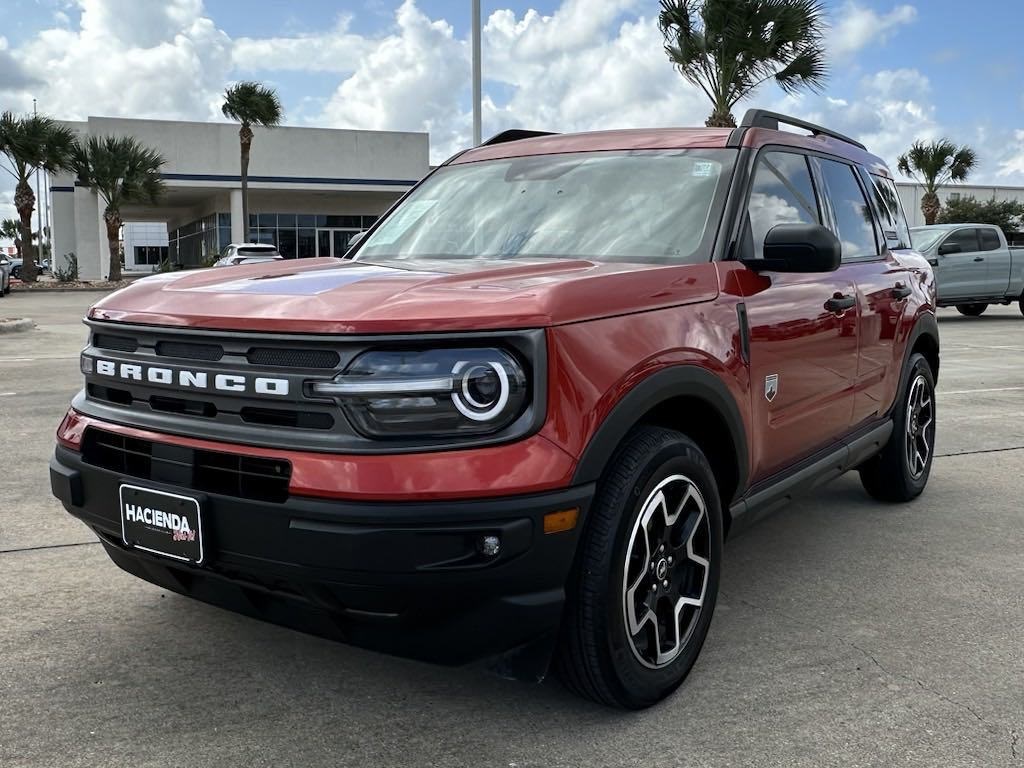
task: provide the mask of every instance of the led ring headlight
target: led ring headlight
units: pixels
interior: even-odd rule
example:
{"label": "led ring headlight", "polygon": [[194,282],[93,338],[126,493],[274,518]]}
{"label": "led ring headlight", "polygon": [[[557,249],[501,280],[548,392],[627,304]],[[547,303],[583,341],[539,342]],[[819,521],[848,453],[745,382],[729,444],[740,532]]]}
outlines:
{"label": "led ring headlight", "polygon": [[506,428],[522,415],[530,403],[526,369],[512,353],[497,347],[440,347],[424,349],[371,349],[357,356],[343,372],[332,379],[307,382],[307,391],[315,397],[331,398],[342,408],[347,419],[360,434],[373,438],[416,437],[440,438],[495,434]]}
{"label": "led ring headlight", "polygon": [[[455,390],[452,394],[452,401],[458,411],[467,418],[478,422],[489,421],[504,410],[508,402],[510,391],[510,384],[508,375],[503,366],[492,362],[474,363],[467,361],[460,361],[452,368]],[[497,375],[498,384],[497,397],[490,402],[483,402],[471,392],[475,377],[481,373],[485,376],[490,374]]]}

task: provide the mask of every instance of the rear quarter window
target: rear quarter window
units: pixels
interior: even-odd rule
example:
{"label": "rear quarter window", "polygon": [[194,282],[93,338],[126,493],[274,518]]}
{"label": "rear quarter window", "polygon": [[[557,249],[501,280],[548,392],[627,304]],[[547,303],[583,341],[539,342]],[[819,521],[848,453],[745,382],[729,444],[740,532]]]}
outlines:
{"label": "rear quarter window", "polygon": [[893,180],[872,174],[870,176],[873,194],[882,225],[884,238],[889,249],[908,249],[913,247],[909,229],[898,193],[897,189]]}
{"label": "rear quarter window", "polygon": [[985,251],[998,250],[1001,246],[1000,238],[998,234],[994,229],[988,228],[982,228],[979,230],[980,242],[980,250]]}

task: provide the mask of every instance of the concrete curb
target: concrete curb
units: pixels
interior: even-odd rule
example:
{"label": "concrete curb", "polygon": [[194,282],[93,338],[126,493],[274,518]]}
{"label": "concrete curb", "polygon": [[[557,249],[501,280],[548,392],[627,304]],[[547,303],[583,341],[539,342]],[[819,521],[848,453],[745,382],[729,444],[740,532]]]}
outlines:
{"label": "concrete curb", "polygon": [[0,318],[0,334],[21,332],[30,330],[34,328],[35,324],[33,320],[29,318],[9,319]]}

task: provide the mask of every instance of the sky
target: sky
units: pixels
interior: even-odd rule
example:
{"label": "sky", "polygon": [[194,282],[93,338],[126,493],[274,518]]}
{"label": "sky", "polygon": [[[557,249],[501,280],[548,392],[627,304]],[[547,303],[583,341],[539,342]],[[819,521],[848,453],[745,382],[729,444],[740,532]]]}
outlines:
{"label": "sky", "polygon": [[[0,109],[29,112],[36,97],[40,110],[61,119],[82,119],[90,115],[219,121],[223,88],[232,81],[258,78],[279,90],[288,125],[428,131],[434,163],[469,144],[471,132],[469,40],[470,0],[304,0],[300,2],[215,0],[0,0]],[[1024,61],[1017,51],[1022,10],[1007,0],[914,0],[828,0],[831,77],[823,93],[790,97],[768,84],[734,111],[738,119],[747,106],[760,106],[794,114],[856,137],[892,165],[914,140],[944,137],[975,148],[981,161],[972,181],[1024,185]],[[703,124],[709,110],[705,96],[670,67],[656,23],[658,0],[483,0],[484,137],[513,126],[558,131]],[[12,181],[0,170],[0,218],[14,215]]]}

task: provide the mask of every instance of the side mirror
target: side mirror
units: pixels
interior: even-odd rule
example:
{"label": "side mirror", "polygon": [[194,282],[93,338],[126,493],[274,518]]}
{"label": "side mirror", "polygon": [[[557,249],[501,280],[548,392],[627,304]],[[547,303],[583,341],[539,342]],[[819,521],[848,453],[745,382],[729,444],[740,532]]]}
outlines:
{"label": "side mirror", "polygon": [[841,263],[841,243],[829,229],[817,224],[792,223],[775,225],[766,235],[763,250],[764,258],[742,260],[747,267],[755,271],[769,271],[793,273],[821,273],[835,271]]}
{"label": "side mirror", "polygon": [[939,246],[938,251],[938,255],[943,255],[959,253],[961,252],[961,248],[958,243],[946,242]]}
{"label": "side mirror", "polygon": [[351,249],[362,240],[365,235],[365,230],[360,232],[356,233],[349,238],[348,249]]}

